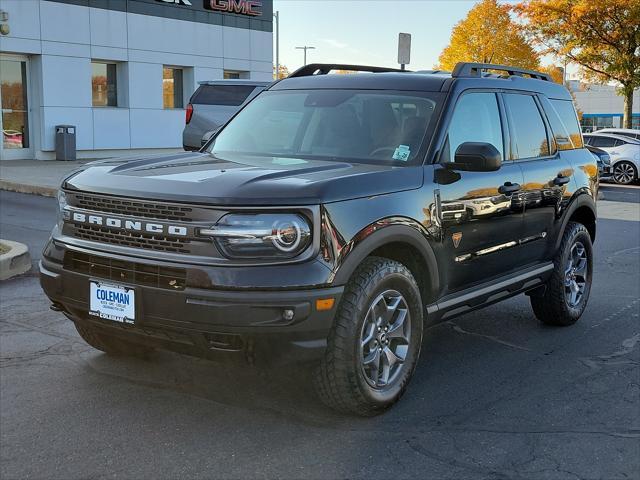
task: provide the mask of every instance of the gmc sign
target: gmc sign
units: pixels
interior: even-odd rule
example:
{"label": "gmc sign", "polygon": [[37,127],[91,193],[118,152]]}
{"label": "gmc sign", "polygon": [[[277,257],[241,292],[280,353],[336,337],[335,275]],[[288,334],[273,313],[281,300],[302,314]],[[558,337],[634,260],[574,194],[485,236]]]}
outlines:
{"label": "gmc sign", "polygon": [[259,1],[251,0],[204,0],[204,7],[211,10],[230,13],[252,16],[258,16],[262,14],[261,8],[263,4]]}

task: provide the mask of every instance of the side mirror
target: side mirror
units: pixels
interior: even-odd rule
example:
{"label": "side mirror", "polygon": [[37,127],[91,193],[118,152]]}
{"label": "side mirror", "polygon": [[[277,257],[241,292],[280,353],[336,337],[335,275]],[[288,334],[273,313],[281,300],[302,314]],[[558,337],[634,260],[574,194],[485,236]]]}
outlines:
{"label": "side mirror", "polygon": [[481,142],[464,142],[456,149],[454,162],[444,164],[445,168],[453,170],[483,172],[497,171],[501,168],[502,162],[501,156],[496,147],[489,143]]}

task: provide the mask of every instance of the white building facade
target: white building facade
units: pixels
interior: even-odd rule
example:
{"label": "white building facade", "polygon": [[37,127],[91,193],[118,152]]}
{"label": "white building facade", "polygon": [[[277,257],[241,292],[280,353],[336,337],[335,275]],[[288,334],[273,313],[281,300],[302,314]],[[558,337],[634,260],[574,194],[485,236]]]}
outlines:
{"label": "white building facade", "polygon": [[[619,128],[623,126],[624,97],[618,94],[615,87],[611,85],[585,84],[576,80],[572,80],[567,84],[575,97],[578,108],[582,114],[581,123],[584,132],[591,132],[599,129],[615,127]],[[640,90],[635,90],[633,98],[632,115],[632,127],[636,129],[640,129]]]}
{"label": "white building facade", "polygon": [[55,158],[55,125],[75,125],[78,158],[97,158],[181,148],[186,106],[199,81],[229,78],[272,79],[272,0],[0,0],[0,97],[2,104],[0,159],[5,160],[31,158],[46,160]]}

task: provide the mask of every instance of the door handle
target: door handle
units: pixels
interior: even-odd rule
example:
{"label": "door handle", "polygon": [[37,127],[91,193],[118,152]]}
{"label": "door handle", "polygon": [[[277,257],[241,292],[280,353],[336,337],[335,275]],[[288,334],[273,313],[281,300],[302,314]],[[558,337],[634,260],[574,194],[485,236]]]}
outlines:
{"label": "door handle", "polygon": [[570,180],[570,176],[566,176],[562,174],[558,174],[558,176],[553,180],[553,184],[556,186],[561,186],[567,184]]}
{"label": "door handle", "polygon": [[520,184],[516,183],[506,182],[503,185],[498,188],[498,192],[502,194],[507,195],[512,194],[520,190],[521,188]]}

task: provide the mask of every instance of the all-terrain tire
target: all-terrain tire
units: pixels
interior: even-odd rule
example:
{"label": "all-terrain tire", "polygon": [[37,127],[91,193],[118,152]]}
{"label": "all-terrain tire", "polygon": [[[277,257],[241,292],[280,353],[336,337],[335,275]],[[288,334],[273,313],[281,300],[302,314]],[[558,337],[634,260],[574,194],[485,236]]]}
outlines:
{"label": "all-terrain tire", "polygon": [[[587,305],[592,282],[593,262],[593,249],[590,235],[584,225],[576,222],[568,222],[558,251],[554,260],[554,270],[546,285],[545,293],[541,296],[531,296],[531,303],[535,316],[543,323],[556,326],[568,326],[573,324],[579,319]],[[586,257],[586,274],[584,275],[585,285],[580,301],[572,306],[566,295],[568,276],[570,256],[576,245],[583,246]]]}
{"label": "all-terrain tire", "polygon": [[[359,266],[346,286],[345,291],[338,307],[325,354],[316,372],[314,381],[318,395],[326,405],[341,412],[365,416],[373,416],[383,412],[400,399],[411,378],[419,356],[423,331],[423,307],[419,288],[410,270],[400,262],[378,257],[369,257]],[[380,299],[387,292],[397,292],[403,297],[410,321],[405,327],[409,333],[409,340],[404,361],[392,381],[383,387],[378,388],[370,384],[363,369],[362,335],[367,315],[376,299]]]}
{"label": "all-terrain tire", "polygon": [[75,322],[76,329],[83,340],[92,347],[112,356],[126,356],[145,357],[154,351],[152,348],[148,347],[100,333],[90,326]]}

